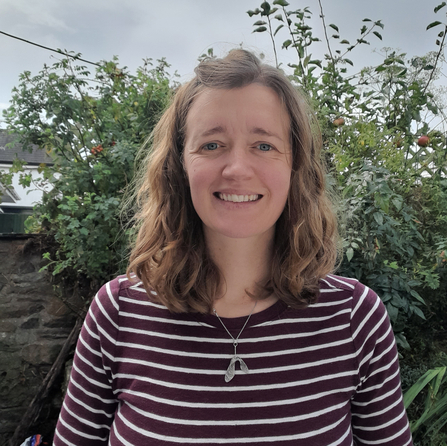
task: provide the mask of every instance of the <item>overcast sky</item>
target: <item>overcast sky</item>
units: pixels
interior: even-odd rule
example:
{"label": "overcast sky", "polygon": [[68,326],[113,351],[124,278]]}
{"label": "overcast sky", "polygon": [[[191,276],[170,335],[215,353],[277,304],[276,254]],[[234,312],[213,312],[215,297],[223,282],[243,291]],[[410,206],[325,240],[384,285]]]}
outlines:
{"label": "overcast sky", "polygon": [[[43,45],[82,53],[83,58],[93,61],[106,60],[117,54],[121,64],[134,70],[146,56],[155,59],[164,57],[181,76],[179,80],[184,81],[191,77],[198,57],[211,47],[220,55],[240,44],[259,53],[265,53],[268,61],[273,62],[271,44],[267,34],[252,33],[254,22],[260,18],[247,16],[246,11],[260,6],[260,0],[42,0],[0,0],[0,30]],[[434,41],[441,27],[426,31],[426,26],[436,20],[446,22],[447,6],[435,14],[434,9],[442,0],[321,0],[327,24],[334,23],[339,27],[341,37],[353,41],[358,37],[363,17],[381,21],[386,27],[381,31],[383,42],[371,37],[371,46],[362,45],[351,57],[358,69],[381,61],[375,52],[386,46],[401,50],[410,56],[422,55],[437,48]],[[0,34],[0,109],[7,107],[13,87],[18,84],[18,75],[27,69],[36,75],[44,63],[52,65],[58,55]],[[314,34],[323,39],[318,0],[289,0],[290,9],[309,7],[313,13]],[[282,51],[279,60],[286,63],[292,59],[292,53]],[[325,44],[320,43],[320,56],[326,51]]]}

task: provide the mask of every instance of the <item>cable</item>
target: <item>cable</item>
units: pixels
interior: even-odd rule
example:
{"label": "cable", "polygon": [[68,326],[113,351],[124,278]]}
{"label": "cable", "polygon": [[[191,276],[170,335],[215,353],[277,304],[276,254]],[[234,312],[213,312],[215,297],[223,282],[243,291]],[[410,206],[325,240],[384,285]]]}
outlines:
{"label": "cable", "polygon": [[86,63],[94,65],[100,67],[100,64],[86,60],[82,58],[75,56],[69,54],[60,50],[56,50],[36,43],[30,41],[13,35],[7,33],[0,30],[0,34],[6,35],[7,36],[24,42],[44,49],[64,55],[73,59],[82,61]]}

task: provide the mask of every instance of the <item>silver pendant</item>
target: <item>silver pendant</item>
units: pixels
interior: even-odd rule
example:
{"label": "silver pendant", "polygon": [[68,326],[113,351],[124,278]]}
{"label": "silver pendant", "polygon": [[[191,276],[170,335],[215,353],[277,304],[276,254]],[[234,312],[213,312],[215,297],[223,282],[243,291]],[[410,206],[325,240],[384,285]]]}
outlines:
{"label": "silver pendant", "polygon": [[225,376],[225,380],[226,382],[230,382],[233,378],[235,375],[235,370],[236,364],[239,360],[241,370],[245,373],[249,373],[249,370],[246,364],[243,360],[243,359],[238,356],[235,355],[231,360],[226,372]]}

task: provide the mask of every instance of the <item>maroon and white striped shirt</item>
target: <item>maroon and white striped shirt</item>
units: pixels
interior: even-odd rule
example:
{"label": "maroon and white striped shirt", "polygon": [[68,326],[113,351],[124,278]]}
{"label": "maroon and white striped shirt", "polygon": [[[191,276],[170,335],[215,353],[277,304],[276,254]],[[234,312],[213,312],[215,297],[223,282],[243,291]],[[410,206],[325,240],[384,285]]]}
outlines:
{"label": "maroon and white striped shirt", "polygon": [[[232,340],[214,315],[172,314],[162,305],[152,302],[141,285],[120,277],[105,285],[94,299],[79,338],[70,382],[55,434],[54,445],[130,446],[196,444],[313,446],[384,445],[402,446],[413,444],[402,401],[398,362],[393,333],[383,304],[374,292],[356,281],[331,275],[321,281],[321,293],[318,303],[301,310],[290,309],[282,301],[252,316],[240,337],[237,352],[251,371],[246,374],[239,369],[231,382],[225,383],[224,376],[233,354]],[[247,319],[242,318],[221,318],[235,338]]]}

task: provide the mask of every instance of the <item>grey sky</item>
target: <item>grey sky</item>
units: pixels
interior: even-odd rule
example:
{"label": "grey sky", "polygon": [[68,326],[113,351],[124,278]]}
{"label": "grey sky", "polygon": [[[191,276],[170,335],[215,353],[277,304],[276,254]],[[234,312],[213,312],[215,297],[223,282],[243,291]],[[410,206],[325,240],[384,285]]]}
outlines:
{"label": "grey sky", "polygon": [[[251,18],[245,12],[260,6],[261,1],[255,0],[84,0],[0,0],[0,30],[46,46],[80,52],[85,59],[95,61],[111,59],[113,55],[118,55],[121,63],[134,70],[144,57],[159,58],[164,57],[181,76],[180,80],[186,80],[191,77],[197,58],[211,46],[219,56],[240,43],[257,52],[264,52],[268,61],[273,62],[271,43],[266,34],[252,33],[255,17]],[[386,46],[402,50],[410,56],[425,54],[429,51],[436,50],[435,41],[440,28],[425,31],[427,25],[435,20],[446,21],[447,6],[436,14],[432,11],[442,0],[322,0],[327,25],[334,22],[339,28],[341,37],[354,40],[358,37],[362,19],[367,17],[373,20],[381,20],[385,27],[381,32],[384,42],[371,37],[371,45],[361,47],[350,56],[357,69],[377,63],[381,60],[372,52]],[[53,64],[55,54],[13,39],[0,34],[0,108],[5,108],[10,100],[12,88],[18,84],[18,75],[27,69],[35,74],[41,69],[44,63]],[[323,39],[318,0],[289,0],[291,10],[309,6],[313,14],[314,34]],[[279,60],[286,63],[292,60],[293,53],[281,51]],[[327,50],[323,41],[320,45],[320,56]]]}

